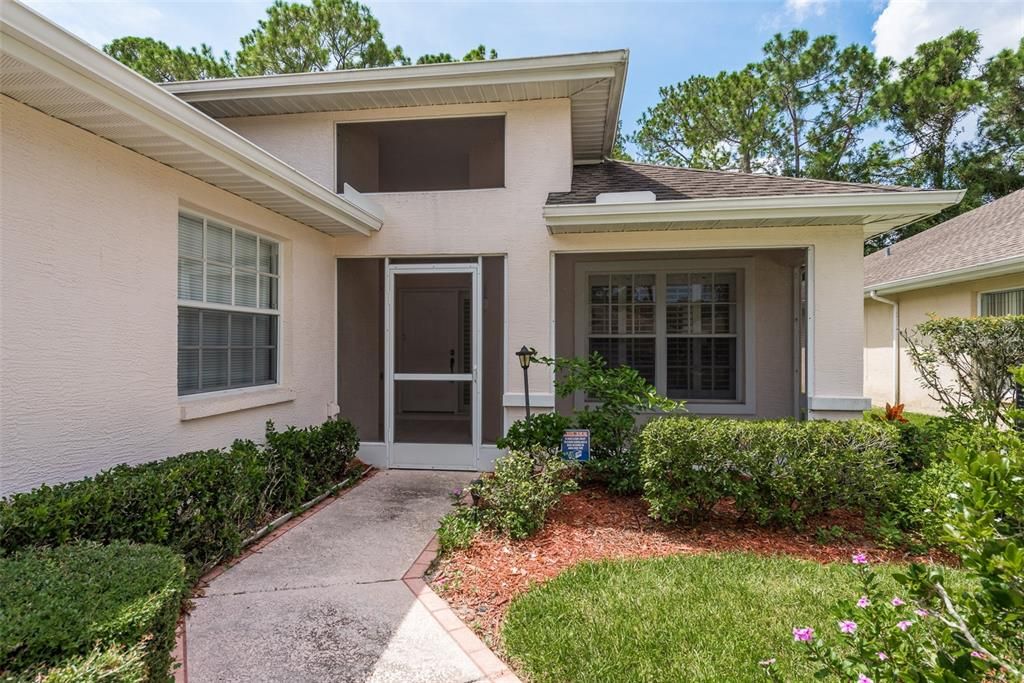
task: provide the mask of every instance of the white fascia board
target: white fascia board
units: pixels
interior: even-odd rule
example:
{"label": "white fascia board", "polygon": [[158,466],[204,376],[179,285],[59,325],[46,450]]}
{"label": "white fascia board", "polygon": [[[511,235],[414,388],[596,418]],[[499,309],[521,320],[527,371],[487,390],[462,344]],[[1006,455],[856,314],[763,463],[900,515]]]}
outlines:
{"label": "white fascia board", "polygon": [[382,218],[366,211],[333,192],[115,60],[92,47],[35,12],[13,0],[5,0],[0,19],[0,50],[66,83],[243,174],[365,235],[380,229],[383,223]]}
{"label": "white fascia board", "polygon": [[163,84],[163,88],[189,102],[257,97],[292,96],[362,92],[379,92],[414,89],[498,85],[529,82],[545,82],[575,79],[602,79],[615,77],[629,54],[624,50],[540,57],[357,69],[306,73],[185,81]]}
{"label": "white fascia board", "polygon": [[876,284],[864,288],[864,297],[869,299],[872,293],[882,295],[898,293],[918,289],[934,287],[967,281],[1018,273],[1024,271],[1024,255],[1020,255],[987,263],[976,265]]}
{"label": "white fascia board", "polygon": [[963,190],[915,191],[802,195],[657,201],[644,203],[544,205],[543,214],[548,226],[554,228],[570,225],[588,225],[592,226],[676,222],[748,220],[790,218],[806,218],[862,215],[929,214],[959,202],[964,194]]}
{"label": "white fascia board", "polygon": [[617,135],[622,101],[624,96],[624,91],[628,67],[628,50],[624,50],[619,69],[620,73],[617,74],[617,84],[614,80],[610,88],[610,95],[607,107],[605,125],[605,137],[602,149],[602,157],[611,157]]}

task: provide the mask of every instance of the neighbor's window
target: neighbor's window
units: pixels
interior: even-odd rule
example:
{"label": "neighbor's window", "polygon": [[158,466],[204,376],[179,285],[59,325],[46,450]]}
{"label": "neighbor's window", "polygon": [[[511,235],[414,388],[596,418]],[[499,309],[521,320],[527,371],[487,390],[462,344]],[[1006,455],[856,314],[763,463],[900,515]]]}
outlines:
{"label": "neighbor's window", "polygon": [[662,393],[672,398],[705,401],[740,401],[740,334],[741,308],[739,292],[740,271],[714,271],[651,270],[632,273],[587,273],[586,352],[599,353],[613,366],[627,365],[634,368]]}
{"label": "neighbor's window", "polygon": [[993,292],[982,293],[980,301],[980,315],[985,316],[1024,315],[1024,288],[1015,289]]}
{"label": "neighbor's window", "polygon": [[277,243],[251,233],[196,216],[179,214],[178,234],[178,395],[184,395],[274,383],[278,381],[279,288],[279,248]]}
{"label": "neighbor's window", "polygon": [[450,118],[337,124],[337,189],[340,194],[346,183],[361,192],[397,192],[471,189],[503,187],[505,155],[504,134],[505,120],[502,115],[464,118]]}

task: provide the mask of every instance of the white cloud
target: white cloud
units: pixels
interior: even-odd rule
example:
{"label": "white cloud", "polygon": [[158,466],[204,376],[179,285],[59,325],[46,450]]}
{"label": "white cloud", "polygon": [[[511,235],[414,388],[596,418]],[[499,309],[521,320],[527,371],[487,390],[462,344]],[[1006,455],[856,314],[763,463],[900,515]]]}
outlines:
{"label": "white cloud", "polygon": [[153,3],[144,1],[124,2],[106,2],[102,4],[40,0],[26,0],[29,6],[67,30],[97,47],[117,37],[125,35],[150,36],[160,31],[168,22],[168,17]]}
{"label": "white cloud", "polygon": [[824,15],[830,0],[785,0],[786,11],[796,19],[800,21],[811,15],[818,16]]}
{"label": "white cloud", "polygon": [[1016,46],[1024,34],[1024,3],[1014,0],[951,1],[947,0],[889,0],[873,26],[874,36],[873,43],[877,56],[888,56],[901,60],[912,55],[917,44],[941,37],[960,27],[980,31],[983,59],[1004,48]]}

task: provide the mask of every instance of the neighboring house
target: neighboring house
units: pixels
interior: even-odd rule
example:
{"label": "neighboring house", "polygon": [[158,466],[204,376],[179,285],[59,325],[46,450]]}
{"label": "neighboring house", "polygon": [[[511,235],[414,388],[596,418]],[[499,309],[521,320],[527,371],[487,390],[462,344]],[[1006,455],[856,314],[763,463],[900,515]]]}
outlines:
{"label": "neighboring house", "polygon": [[[264,420],[307,426],[339,413],[355,421],[362,440],[361,458],[378,466],[487,469],[500,452],[493,443],[523,411],[523,382],[513,351],[526,344],[542,355],[602,353],[613,363],[628,363],[697,415],[856,417],[865,407],[862,362],[862,243],[865,238],[958,202],[960,193],[675,169],[607,161],[615,138],[627,64],[625,51],[154,85],[16,2],[7,1],[2,11],[2,336],[0,340],[0,494],[88,475],[119,462],[134,463],[261,436]],[[531,403],[544,410],[555,406],[550,373],[533,366]]]}
{"label": "neighboring house", "polygon": [[875,404],[904,403],[908,410],[939,413],[940,408],[923,387],[905,349],[905,342],[896,331],[906,332],[932,316],[1024,315],[1024,190],[1019,190],[870,255],[864,259],[864,353],[865,391]]}

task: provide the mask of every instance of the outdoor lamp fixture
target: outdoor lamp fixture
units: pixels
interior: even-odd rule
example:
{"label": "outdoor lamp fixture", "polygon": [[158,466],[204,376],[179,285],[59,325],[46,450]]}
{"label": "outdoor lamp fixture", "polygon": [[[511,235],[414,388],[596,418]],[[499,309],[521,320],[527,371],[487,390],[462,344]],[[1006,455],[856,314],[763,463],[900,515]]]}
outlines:
{"label": "outdoor lamp fixture", "polygon": [[518,358],[523,371],[524,379],[524,394],[526,419],[529,420],[531,415],[530,410],[528,370],[532,360],[536,353],[534,349],[529,348],[524,345],[516,354]]}

